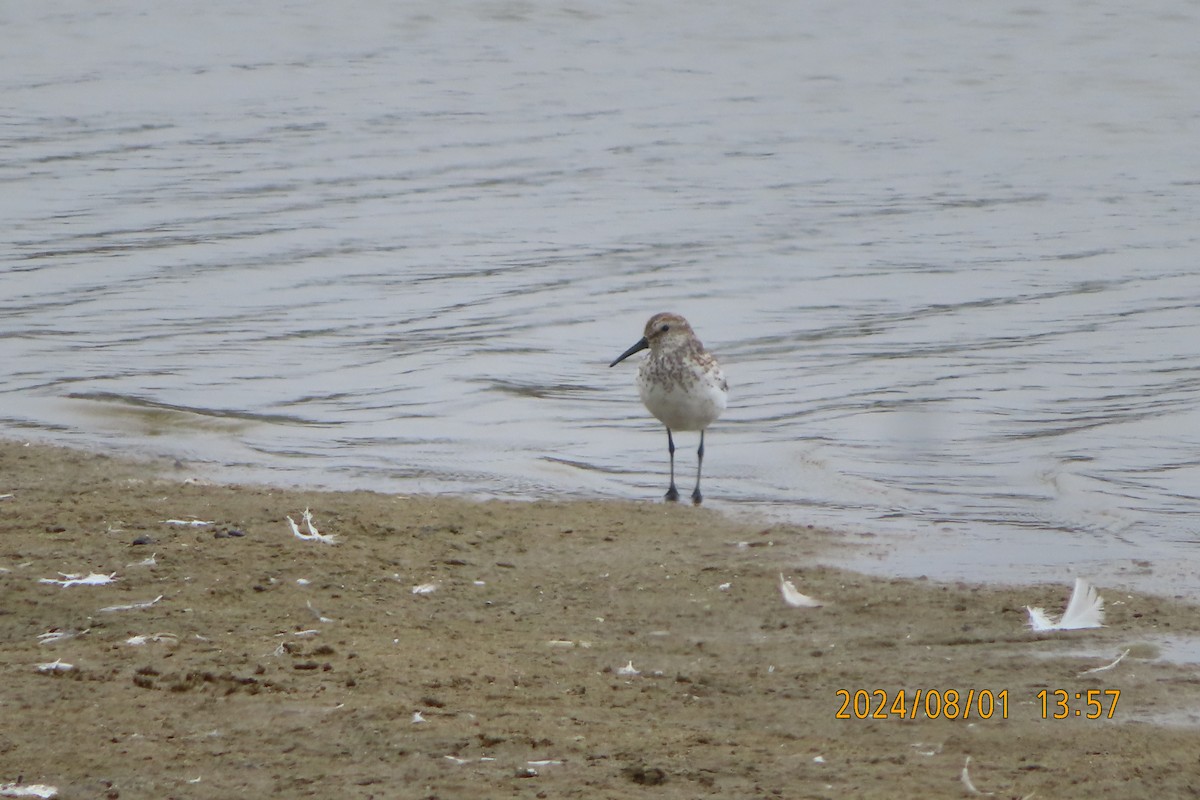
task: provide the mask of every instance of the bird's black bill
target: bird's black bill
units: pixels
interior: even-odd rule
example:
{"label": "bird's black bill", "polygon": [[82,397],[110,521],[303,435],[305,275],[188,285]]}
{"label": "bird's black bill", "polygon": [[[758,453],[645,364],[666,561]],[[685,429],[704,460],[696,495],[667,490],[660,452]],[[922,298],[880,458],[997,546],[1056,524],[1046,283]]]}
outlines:
{"label": "bird's black bill", "polygon": [[648,340],[644,337],[636,343],[611,363],[610,368],[620,362],[637,352],[649,348]]}

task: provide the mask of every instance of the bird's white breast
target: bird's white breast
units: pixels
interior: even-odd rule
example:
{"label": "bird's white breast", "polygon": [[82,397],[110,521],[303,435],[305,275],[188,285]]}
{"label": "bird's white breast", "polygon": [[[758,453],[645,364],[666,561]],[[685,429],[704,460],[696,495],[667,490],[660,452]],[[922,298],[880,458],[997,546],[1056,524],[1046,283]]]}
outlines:
{"label": "bird's white breast", "polygon": [[696,431],[705,429],[720,416],[726,407],[728,390],[724,376],[713,360],[706,366],[687,361],[666,363],[651,356],[644,361],[639,370],[638,377],[639,394],[646,408],[669,429],[683,431]]}

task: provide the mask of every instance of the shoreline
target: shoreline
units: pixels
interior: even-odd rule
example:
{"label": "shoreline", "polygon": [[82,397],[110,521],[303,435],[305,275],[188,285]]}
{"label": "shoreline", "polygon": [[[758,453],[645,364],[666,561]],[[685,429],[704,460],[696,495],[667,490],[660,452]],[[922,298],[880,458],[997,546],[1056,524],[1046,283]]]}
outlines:
{"label": "shoreline", "polygon": [[[619,501],[507,501],[284,489],[181,481],[169,467],[47,445],[0,442],[0,572],[2,661],[11,686],[0,708],[0,783],[19,780],[58,786],[62,796],[226,796],[248,794],[469,797],[500,790],[514,797],[897,796],[961,797],[965,758],[975,787],[1001,796],[1118,797],[1155,790],[1169,796],[1187,793],[1200,705],[1194,674],[1200,613],[1178,600],[1097,587],[1106,600],[1106,628],[1038,635],[1028,630],[1026,604],[1061,613],[1070,586],[1001,586],[876,577],[822,564],[840,546],[828,532],[800,526],[740,521],[706,509]],[[790,609],[779,594],[780,572],[825,606]],[[288,527],[307,508],[332,545],[298,539]],[[110,585],[60,586],[41,582],[63,573],[115,575]],[[1111,718],[1086,719],[1088,691],[1116,700]],[[972,699],[973,717],[938,709],[952,690]],[[1067,719],[1052,719],[1058,690],[1068,692]],[[982,719],[981,697],[1004,701]],[[853,703],[862,696],[874,713],[859,715]],[[56,660],[74,669],[38,672]],[[170,519],[208,521],[211,525],[166,524]],[[1116,667],[1091,673],[1127,651]]]}
{"label": "shoreline", "polygon": [[[839,546],[829,548],[823,563],[862,574],[1001,587],[1070,584],[1078,576],[1111,590],[1151,594],[1183,601],[1194,594],[1197,581],[1186,557],[1173,558],[1171,552],[1156,548],[1157,538],[1136,543],[1122,542],[1100,530],[1089,536],[1073,536],[1058,530],[1013,528],[1002,537],[987,537],[945,526],[934,525],[917,515],[902,527],[891,521],[810,520],[803,505],[768,502],[746,504],[713,496],[704,506],[743,524],[779,525],[825,529],[837,537]],[[52,437],[33,437],[30,446],[87,453],[127,461],[176,480],[301,492],[374,492],[385,495],[454,497],[472,501],[529,502],[550,497],[570,502],[658,503],[658,488],[651,487],[645,496],[615,496],[583,491],[575,493],[547,490],[543,495],[483,491],[479,489],[428,489],[427,485],[340,476],[326,482],[312,479],[312,471],[280,472],[249,464],[186,458],[171,448],[122,450],[94,441],[64,443]],[[0,442],[13,442],[0,433]]]}

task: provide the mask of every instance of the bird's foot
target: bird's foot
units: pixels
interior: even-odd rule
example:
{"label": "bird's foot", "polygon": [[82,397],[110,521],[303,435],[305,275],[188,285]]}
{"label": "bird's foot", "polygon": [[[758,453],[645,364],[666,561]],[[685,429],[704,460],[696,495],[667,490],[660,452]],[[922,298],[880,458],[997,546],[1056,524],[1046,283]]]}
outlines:
{"label": "bird's foot", "polygon": [[675,485],[672,484],[664,496],[666,501],[675,502],[679,500],[679,493]]}
{"label": "bird's foot", "polygon": [[703,497],[700,491],[699,487],[696,487],[691,495],[692,499],[694,505],[702,505]]}

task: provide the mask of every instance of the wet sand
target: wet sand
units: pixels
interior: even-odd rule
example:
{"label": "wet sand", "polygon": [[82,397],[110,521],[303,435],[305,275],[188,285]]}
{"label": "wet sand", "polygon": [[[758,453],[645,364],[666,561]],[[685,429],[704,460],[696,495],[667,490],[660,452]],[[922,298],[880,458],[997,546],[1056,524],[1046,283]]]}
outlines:
{"label": "wet sand", "polygon": [[[0,446],[0,513],[0,653],[6,684],[0,699],[0,783],[53,784],[64,798],[264,797],[425,798],[963,797],[965,759],[977,790],[1000,797],[1094,798],[1194,796],[1200,789],[1197,753],[1200,685],[1195,664],[1164,658],[1164,643],[1200,635],[1195,605],[1098,586],[1107,603],[1106,628],[1040,635],[1028,631],[1025,604],[1062,611],[1070,586],[996,587],[871,578],[821,564],[842,543],[825,531],[728,519],[712,511],[652,502],[495,502],[214,485],[188,479],[188,470],[7,441]],[[778,590],[781,571],[823,608],[788,608]],[[329,544],[294,537],[285,517],[300,520],[306,507]],[[112,584],[59,586],[60,573],[116,575]],[[1068,719],[1043,719],[1041,690],[1053,715],[1059,689],[1069,693]],[[1086,719],[1088,691],[1101,703],[1101,718]],[[959,708],[947,719],[947,691],[960,692]],[[1129,650],[1113,669],[1080,676]],[[165,524],[168,519],[211,521],[203,527]],[[39,671],[53,661],[73,668]],[[916,690],[925,692],[912,719]]]}

